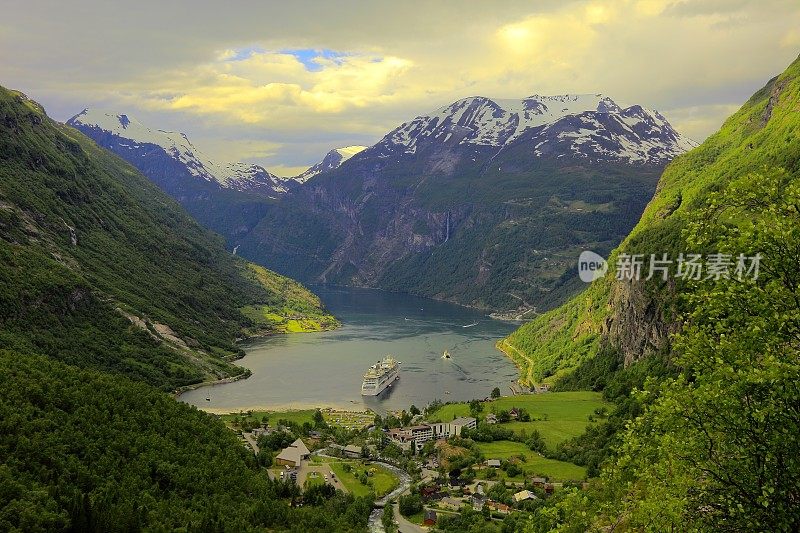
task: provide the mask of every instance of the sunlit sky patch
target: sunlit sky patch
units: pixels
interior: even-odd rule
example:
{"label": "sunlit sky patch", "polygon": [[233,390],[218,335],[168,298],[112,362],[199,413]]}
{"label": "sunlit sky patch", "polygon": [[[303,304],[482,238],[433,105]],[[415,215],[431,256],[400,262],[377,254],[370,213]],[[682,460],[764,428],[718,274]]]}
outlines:
{"label": "sunlit sky patch", "polygon": [[305,66],[306,69],[312,72],[322,70],[323,66],[323,59],[334,63],[341,64],[347,54],[327,49],[289,49],[285,50],[281,50],[280,53],[292,55]]}

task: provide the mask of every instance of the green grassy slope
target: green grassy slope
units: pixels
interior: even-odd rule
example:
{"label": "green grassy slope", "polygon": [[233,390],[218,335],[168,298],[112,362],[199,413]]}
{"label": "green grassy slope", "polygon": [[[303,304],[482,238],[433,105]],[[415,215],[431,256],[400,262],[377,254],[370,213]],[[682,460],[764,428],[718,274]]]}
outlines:
{"label": "green grassy slope", "polygon": [[253,322],[253,334],[265,330],[278,333],[285,333],[327,330],[335,327],[339,324],[334,317],[326,312],[320,299],[298,282],[252,263],[246,263],[245,276],[255,281],[270,293],[281,296],[269,303],[254,303],[241,308],[242,313]]}
{"label": "green grassy slope", "polygon": [[[675,159],[664,171],[655,195],[632,232],[612,254],[612,261],[621,251],[648,255],[667,253],[674,258],[680,252],[707,252],[711,250],[690,250],[685,243],[684,230],[696,219],[699,207],[706,203],[710,194],[725,187],[731,181],[767,167],[781,167],[794,176],[800,177],[800,78],[800,58],[756,93],[710,137],[699,147]],[[679,327],[682,285],[669,282],[616,282],[613,267],[610,272],[563,306],[541,316],[517,330],[498,345],[520,366],[522,382],[555,381],[589,362],[605,349],[615,352],[625,364],[666,348],[669,334]]]}
{"label": "green grassy slope", "polygon": [[524,458],[524,460],[517,463],[524,474],[511,479],[501,471],[500,478],[516,481],[522,481],[526,478],[533,476],[542,476],[555,481],[576,481],[583,480],[586,476],[586,468],[567,462],[547,458],[531,450],[523,443],[508,441],[494,441],[496,442],[477,443],[477,447],[487,459],[495,459],[506,460],[514,458]]}
{"label": "green grassy slope", "polygon": [[75,130],[51,121],[39,105],[17,92],[0,89],[0,346],[46,354],[73,364],[118,372],[167,389],[242,372],[226,361],[239,353],[233,342],[243,334],[281,331],[272,323],[249,316],[241,310],[256,307],[282,317],[309,317],[330,327],[334,322],[323,310],[318,299],[297,284],[231,256],[224,250],[221,240],[195,223],[178,205],[125,162],[98,147]]}

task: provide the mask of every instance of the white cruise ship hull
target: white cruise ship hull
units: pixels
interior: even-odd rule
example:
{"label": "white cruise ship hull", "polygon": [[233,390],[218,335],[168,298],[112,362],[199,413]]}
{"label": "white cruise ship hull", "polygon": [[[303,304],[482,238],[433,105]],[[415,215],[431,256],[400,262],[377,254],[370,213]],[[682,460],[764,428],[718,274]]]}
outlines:
{"label": "white cruise ship hull", "polygon": [[361,392],[362,396],[378,396],[392,385],[399,377],[399,372],[395,371],[383,381],[373,386],[364,384],[362,384]]}

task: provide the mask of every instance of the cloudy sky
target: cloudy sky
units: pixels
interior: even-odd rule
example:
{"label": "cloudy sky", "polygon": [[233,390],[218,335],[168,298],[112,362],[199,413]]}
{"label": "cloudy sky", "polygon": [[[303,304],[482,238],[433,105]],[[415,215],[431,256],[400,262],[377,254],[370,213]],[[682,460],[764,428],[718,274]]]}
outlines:
{"label": "cloudy sky", "polygon": [[293,175],[319,160],[330,148],[355,144],[369,145],[402,122],[463,97],[475,95],[519,99],[532,94],[605,93],[624,106],[636,103],[662,111],[677,128],[700,142],[748,97],[800,54],[800,3],[796,0],[622,0],[452,1],[354,2],[193,1],[64,1],[4,0],[0,14],[0,85],[21,90],[44,105],[52,117],[63,121],[89,105],[127,113],[156,128],[185,131],[198,147],[218,159],[254,161],[281,175]]}

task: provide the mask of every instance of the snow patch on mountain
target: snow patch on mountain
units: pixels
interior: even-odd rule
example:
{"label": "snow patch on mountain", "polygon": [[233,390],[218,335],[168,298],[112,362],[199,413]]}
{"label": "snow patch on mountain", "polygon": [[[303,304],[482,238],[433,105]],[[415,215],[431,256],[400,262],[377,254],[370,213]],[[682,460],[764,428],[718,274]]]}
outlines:
{"label": "snow patch on mountain", "polygon": [[314,165],[299,175],[291,179],[301,184],[313,177],[321,173],[338,168],[343,163],[355,155],[366,149],[366,146],[354,145],[346,147],[337,148],[328,152],[322,161]]}
{"label": "snow patch on mountain", "polygon": [[242,191],[263,193],[274,198],[288,191],[285,180],[272,174],[261,166],[242,162],[216,162],[206,156],[194,146],[185,134],[181,133],[149,128],[133,117],[108,111],[87,108],[67,121],[68,124],[79,129],[85,128],[102,130],[116,137],[116,146],[130,150],[139,150],[148,145],[159,147],[170,157],[184,166],[189,173],[196,178],[216,183],[221,187]]}

